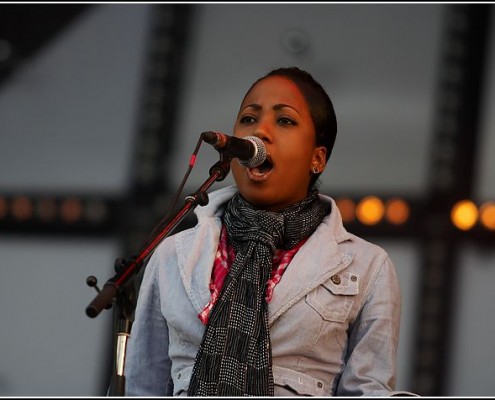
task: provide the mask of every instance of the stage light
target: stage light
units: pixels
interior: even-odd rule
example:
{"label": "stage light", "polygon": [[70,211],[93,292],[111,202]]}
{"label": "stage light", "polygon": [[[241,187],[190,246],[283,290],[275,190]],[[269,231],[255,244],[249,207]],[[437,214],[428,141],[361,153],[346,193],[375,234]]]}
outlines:
{"label": "stage light", "polygon": [[83,212],[83,208],[80,200],[76,198],[70,198],[62,201],[61,208],[60,212],[63,220],[67,223],[73,223],[81,218]]}
{"label": "stage light", "polygon": [[367,196],[360,201],[357,206],[356,214],[359,221],[366,225],[374,225],[378,223],[383,217],[385,208],[382,200],[375,196]]}
{"label": "stage light", "polygon": [[456,227],[461,230],[468,230],[472,228],[475,224],[478,218],[478,210],[476,205],[472,201],[468,200],[463,200],[456,203],[453,207],[451,211],[451,220]]}
{"label": "stage light", "polygon": [[495,230],[495,202],[491,201],[483,204],[480,208],[480,221],[482,225],[486,228],[491,230]]}
{"label": "stage light", "polygon": [[387,201],[385,205],[385,214],[386,218],[391,224],[398,225],[405,223],[408,219],[410,214],[410,208],[406,201],[399,198],[392,198]]}
{"label": "stage light", "polygon": [[338,198],[340,199],[336,199],[337,208],[338,207],[342,217],[343,222],[346,223],[352,222],[355,218],[355,212],[356,206],[353,200],[346,198]]}
{"label": "stage light", "polygon": [[4,218],[7,216],[8,212],[8,203],[6,199],[4,197],[0,197],[0,219]]}
{"label": "stage light", "polygon": [[13,198],[11,206],[12,206],[12,213],[15,218],[22,221],[25,221],[29,219],[33,216],[33,205],[31,201],[28,197],[24,196],[18,196]]}

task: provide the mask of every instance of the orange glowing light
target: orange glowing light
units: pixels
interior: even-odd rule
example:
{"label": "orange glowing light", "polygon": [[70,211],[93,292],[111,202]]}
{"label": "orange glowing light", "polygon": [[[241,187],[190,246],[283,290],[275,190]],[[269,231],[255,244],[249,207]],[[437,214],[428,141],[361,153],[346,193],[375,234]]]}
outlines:
{"label": "orange glowing light", "polygon": [[75,222],[81,218],[83,213],[83,207],[81,201],[75,198],[71,198],[63,201],[61,205],[61,216],[65,222],[71,223]]}
{"label": "orange glowing light", "polygon": [[8,204],[6,199],[2,197],[0,197],[0,219],[4,218],[7,216],[8,210]]}
{"label": "orange glowing light", "polygon": [[388,200],[385,206],[385,214],[388,221],[393,224],[398,225],[405,223],[408,219],[410,214],[410,208],[406,201],[399,198],[394,198],[389,200]]}
{"label": "orange glowing light", "polygon": [[463,200],[456,203],[453,207],[451,211],[451,219],[453,223],[458,229],[465,230],[469,230],[474,226],[477,221],[478,217],[478,210],[476,205],[472,201],[468,200]]}
{"label": "orange glowing light", "polygon": [[495,230],[495,202],[487,202],[480,207],[480,221],[482,225],[486,228],[491,230]]}
{"label": "orange glowing light", "polygon": [[354,201],[350,199],[346,198],[341,198],[336,200],[337,207],[338,207],[342,217],[343,222],[345,223],[353,221],[355,218],[355,211],[356,207]]}
{"label": "orange glowing light", "polygon": [[31,201],[28,197],[22,196],[18,196],[13,199],[12,204],[12,211],[13,215],[16,219],[24,221],[30,219],[33,214],[33,205]]}
{"label": "orange glowing light", "polygon": [[378,223],[382,219],[384,215],[385,207],[381,199],[375,196],[367,196],[361,200],[358,204],[356,212],[357,218],[364,224],[369,225],[373,225]]}

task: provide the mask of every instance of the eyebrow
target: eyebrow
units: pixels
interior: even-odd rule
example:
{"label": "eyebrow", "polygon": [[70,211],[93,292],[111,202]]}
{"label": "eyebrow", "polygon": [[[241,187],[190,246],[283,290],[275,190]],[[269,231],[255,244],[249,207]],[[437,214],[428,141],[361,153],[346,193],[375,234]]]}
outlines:
{"label": "eyebrow", "polygon": [[[299,114],[298,110],[291,106],[283,103],[279,103],[281,104],[275,104],[272,108],[277,111],[278,110],[280,110],[284,108],[290,108],[292,109]],[[262,106],[258,104],[254,103],[253,104],[249,104],[244,107],[243,110],[247,108],[252,108],[258,111],[262,109]]]}

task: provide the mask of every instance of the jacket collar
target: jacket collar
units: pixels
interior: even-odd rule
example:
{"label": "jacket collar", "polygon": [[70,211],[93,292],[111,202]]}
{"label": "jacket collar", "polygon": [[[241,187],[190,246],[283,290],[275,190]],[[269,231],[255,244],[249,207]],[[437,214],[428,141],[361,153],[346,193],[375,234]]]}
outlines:
{"label": "jacket collar", "polygon": [[196,311],[200,313],[209,301],[211,295],[209,287],[210,281],[219,240],[221,225],[221,217],[226,204],[237,190],[235,186],[227,186],[227,187],[214,191],[208,195],[208,204],[204,206],[197,206],[194,211],[198,219],[198,223],[194,228],[180,232],[175,237],[175,244],[177,251],[179,271],[187,294],[191,301]]}
{"label": "jacket collar", "polygon": [[[343,226],[341,216],[334,200],[327,196],[320,194],[322,200],[331,204],[331,212],[324,219],[315,232],[301,248],[294,257],[284,274],[283,278],[277,285],[272,301],[269,306],[269,319],[271,323],[295,302],[325,281],[333,274],[347,266],[352,259],[352,255],[340,253],[338,244],[348,239],[350,235]],[[175,240],[179,257],[179,269],[187,292],[197,312],[201,312],[210,299],[209,285],[221,227],[221,217],[226,204],[237,191],[237,186],[231,185],[212,192],[209,196],[209,201],[207,205],[198,207],[194,211],[198,218],[198,224],[194,229],[178,233]]]}

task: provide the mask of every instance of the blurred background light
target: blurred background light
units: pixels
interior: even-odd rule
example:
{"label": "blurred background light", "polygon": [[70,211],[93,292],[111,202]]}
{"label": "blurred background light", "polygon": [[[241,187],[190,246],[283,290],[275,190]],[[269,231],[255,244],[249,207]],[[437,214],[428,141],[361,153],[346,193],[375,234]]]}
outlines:
{"label": "blurred background light", "polygon": [[451,218],[452,222],[458,229],[463,230],[468,230],[472,228],[476,223],[478,218],[478,210],[476,205],[470,200],[463,200],[456,203],[453,207],[451,211]]}
{"label": "blurred background light", "polygon": [[8,203],[5,197],[0,197],[0,219],[2,219],[6,217],[8,212]]}
{"label": "blurred background light", "polygon": [[480,221],[482,225],[486,228],[491,230],[495,230],[495,203],[494,201],[490,201],[485,203],[480,207]]}
{"label": "blurred background light", "polygon": [[367,196],[360,201],[357,206],[356,213],[358,220],[362,223],[366,225],[374,225],[380,222],[384,216],[385,208],[383,201],[379,198],[375,196]]}
{"label": "blurred background light", "polygon": [[24,196],[15,196],[12,201],[12,214],[14,218],[21,221],[25,221],[29,219],[33,216],[33,205],[31,201],[28,197]]}
{"label": "blurred background light", "polygon": [[400,225],[405,223],[409,219],[410,213],[410,208],[407,202],[400,198],[392,198],[387,201],[385,205],[385,214],[387,221],[395,225]]}
{"label": "blurred background light", "polygon": [[343,223],[347,223],[351,222],[355,220],[355,214],[356,206],[354,201],[348,198],[340,198],[336,199],[337,208],[338,207],[342,217]]}
{"label": "blurred background light", "polygon": [[83,214],[83,208],[82,204],[80,200],[76,198],[69,198],[62,201],[61,208],[61,215],[64,222],[69,223],[74,223],[79,220],[80,220]]}

